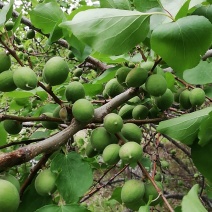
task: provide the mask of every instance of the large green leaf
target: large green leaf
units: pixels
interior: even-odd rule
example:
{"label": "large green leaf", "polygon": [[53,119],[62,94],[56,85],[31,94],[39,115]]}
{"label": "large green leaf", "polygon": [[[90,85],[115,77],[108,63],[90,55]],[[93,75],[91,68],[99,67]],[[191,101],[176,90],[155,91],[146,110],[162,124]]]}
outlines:
{"label": "large green leaf", "polygon": [[4,128],[3,126],[3,122],[1,122],[0,125],[0,146],[3,145],[5,145],[7,140],[7,133]]}
{"label": "large green leaf", "polygon": [[38,212],[88,212],[90,211],[85,208],[81,206],[77,205],[59,205],[61,206],[53,205],[47,205],[35,211]]}
{"label": "large green leaf", "polygon": [[6,21],[10,19],[8,18],[11,18],[13,8],[14,0],[10,0],[10,3],[5,5],[0,12],[0,27],[3,26]]}
{"label": "large green leaf", "polygon": [[204,121],[203,120],[200,126],[198,136],[199,140],[198,144],[201,146],[204,146],[210,142],[212,142],[212,132],[211,134],[212,130],[212,113],[209,113],[208,119],[207,117]]}
{"label": "large green leaf", "polygon": [[131,8],[131,6],[129,0],[100,0],[100,6],[103,8],[114,8],[119,9],[130,10]]}
{"label": "large green leaf", "polygon": [[200,15],[205,17],[209,19],[212,24],[212,5],[206,5],[208,6],[203,6],[196,9],[193,14],[196,15]]}
{"label": "large green leaf", "polygon": [[152,49],[164,59],[167,63],[170,66],[177,72],[181,75],[184,70],[191,68],[197,65],[201,59],[201,55],[203,55],[209,47],[211,43],[212,37],[212,25],[209,20],[202,16],[190,16],[179,19],[175,22],[161,25],[154,30],[151,37],[151,41]]}
{"label": "large green leaf", "polygon": [[148,14],[141,13],[137,11],[131,11],[115,9],[105,8],[98,9],[93,9],[80,12],[70,21],[64,22],[60,26],[67,28],[72,31],[77,38],[85,43],[90,46],[97,51],[111,55],[119,55],[124,53],[132,49],[136,45],[141,42],[145,39],[149,31],[149,27],[150,15]]}
{"label": "large green leaf", "polygon": [[198,195],[199,185],[197,184],[193,186],[186,196],[183,197],[182,204],[182,212],[207,212],[207,211],[202,204],[198,197]]}
{"label": "large green leaf", "polygon": [[31,12],[29,12],[31,20],[33,25],[38,28],[41,29],[42,32],[46,34],[50,33],[55,30],[55,27],[60,23],[61,23],[64,18],[64,14],[62,10],[60,8],[58,4],[54,1],[51,2],[38,4]]}
{"label": "large green leaf", "polygon": [[52,162],[51,166],[51,170],[54,171],[58,171],[60,172],[56,182],[57,187],[59,192],[63,198],[66,202],[67,203],[76,202],[89,188],[92,184],[93,178],[92,171],[90,166],[87,162],[83,161],[80,155],[75,152],[71,152],[66,155],[60,153],[56,155]]}
{"label": "large green leaf", "polygon": [[133,1],[135,6],[136,10],[143,12],[145,12],[153,8],[157,7],[161,7],[158,1],[159,0],[135,0]]}
{"label": "large green leaf", "polygon": [[184,71],[183,75],[183,79],[187,82],[191,84],[194,84],[199,85],[197,84],[203,85],[208,83],[212,83],[212,63],[208,63],[207,61],[200,61],[200,63],[195,67],[191,69]]}
{"label": "large green leaf", "polygon": [[165,134],[184,143],[184,144],[191,145],[196,138],[197,138],[199,127],[201,123],[208,115],[212,110],[212,106],[207,108],[203,109],[192,113],[183,115],[179,117],[175,118],[165,121],[160,122],[159,126],[157,127],[157,131],[161,133]]}

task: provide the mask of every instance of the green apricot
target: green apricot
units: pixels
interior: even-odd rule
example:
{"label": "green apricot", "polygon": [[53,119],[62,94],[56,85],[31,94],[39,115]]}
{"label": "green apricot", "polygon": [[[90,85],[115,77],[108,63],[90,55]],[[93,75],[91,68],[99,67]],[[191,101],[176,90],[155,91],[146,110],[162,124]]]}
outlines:
{"label": "green apricot", "polygon": [[120,159],[119,154],[120,146],[117,144],[109,144],[109,145],[104,148],[106,149],[104,149],[102,154],[103,160],[106,164],[111,165],[113,165],[117,163]]}
{"label": "green apricot", "polygon": [[73,70],[73,75],[76,77],[80,77],[82,75],[83,71],[83,69],[81,68],[77,68]]}
{"label": "green apricot", "polygon": [[6,71],[10,69],[11,65],[11,60],[10,56],[5,53],[7,52],[0,52],[0,73]]}
{"label": "green apricot", "polygon": [[105,86],[105,91],[107,95],[113,98],[114,97],[118,95],[124,91],[124,89],[122,85],[116,80],[118,79],[111,79]]}
{"label": "green apricot", "polygon": [[184,90],[180,95],[179,100],[180,106],[184,109],[190,109],[192,106],[190,100],[190,91],[188,90]]}
{"label": "green apricot", "polygon": [[132,112],[135,106],[134,105],[130,105],[126,104],[125,105],[121,107],[118,113],[118,115],[119,115],[124,119],[131,119],[132,117]]}
{"label": "green apricot", "polygon": [[9,134],[14,135],[19,133],[22,129],[22,123],[19,122],[15,120],[4,120],[3,124],[4,128]]}
{"label": "green apricot", "polygon": [[85,149],[85,153],[88,158],[91,158],[97,155],[98,153],[99,152],[95,151],[93,147],[90,142],[89,142],[86,147]]}
{"label": "green apricot", "polygon": [[91,134],[90,140],[91,144],[94,149],[95,150],[99,152],[102,152],[105,148],[107,146],[110,144],[115,143],[118,141],[114,138],[115,136],[106,131],[107,130],[103,127],[99,127],[95,129],[94,129]]}
{"label": "green apricot", "polygon": [[155,98],[155,102],[157,107],[162,111],[163,111],[169,108],[172,104],[174,100],[174,96],[171,90],[169,89],[167,89],[165,93],[162,96],[158,97]]}
{"label": "green apricot", "polygon": [[17,87],[14,82],[13,78],[13,74],[14,72],[9,70],[7,71],[3,71],[5,72],[0,73],[0,91],[5,92],[9,92],[15,90]]}
{"label": "green apricot", "polygon": [[75,119],[81,122],[87,122],[91,121],[91,120],[94,116],[94,108],[91,102],[86,99],[79,99],[73,104],[72,109],[72,113]]}
{"label": "green apricot", "polygon": [[123,186],[121,192],[121,199],[122,201],[126,206],[127,207],[133,210],[136,210],[136,212],[143,203],[143,201],[142,201],[145,191],[145,187],[143,182],[138,180],[132,179],[127,181],[126,181]]}
{"label": "green apricot", "polygon": [[132,112],[132,116],[134,119],[138,119],[143,120],[141,119],[146,119],[148,116],[149,111],[147,107],[143,105],[139,105],[135,106],[135,107]]}
{"label": "green apricot", "polygon": [[132,123],[127,123],[125,124],[124,124],[121,130],[121,134],[128,140],[130,141],[134,141],[138,143],[142,142],[141,141],[142,136],[142,132],[141,130],[136,124]]}
{"label": "green apricot", "polygon": [[137,143],[133,141],[131,141],[126,143],[122,146],[121,147],[119,153],[119,155],[122,160],[125,164],[130,163],[134,163],[138,161],[142,158],[143,152],[142,147]]}
{"label": "green apricot", "polygon": [[65,93],[65,95],[67,100],[72,102],[73,103],[79,99],[81,99],[85,98],[85,90],[83,86],[80,82],[75,81],[70,83],[69,84],[66,88]]}
{"label": "green apricot", "polygon": [[125,81],[127,76],[131,69],[131,68],[126,67],[123,67],[119,68],[116,72],[116,76],[117,80],[122,86],[126,87],[126,85]]}
{"label": "green apricot", "polygon": [[51,194],[54,193],[54,192],[56,188],[56,182],[57,176],[54,172],[53,174],[50,169],[46,169],[42,171],[37,175],[37,176],[35,180],[35,188],[38,194],[42,196],[46,196]]}
{"label": "green apricot", "polygon": [[149,94],[156,97],[160,96],[164,94],[167,88],[167,83],[165,79],[162,75],[158,74],[154,74],[150,76],[149,76],[145,84],[146,89]]}
{"label": "green apricot", "polygon": [[118,115],[114,113],[111,113],[107,114],[104,118],[103,124],[106,130],[110,133],[116,133],[120,131],[121,131],[121,130],[123,126],[123,121],[121,117],[121,116]]}
{"label": "green apricot", "polygon": [[203,89],[199,88],[193,88],[195,89],[191,90],[189,98],[192,105],[193,106],[201,106],[205,101],[205,93]]}
{"label": "green apricot", "polygon": [[146,82],[146,81],[148,77],[148,71],[146,69],[138,68],[133,68],[129,73],[126,78],[126,83],[128,87],[139,87]]}
{"label": "green apricot", "polygon": [[[57,122],[47,121],[42,121],[41,123],[44,128],[52,130],[55,129],[59,128],[58,127],[58,123]],[[46,116],[49,117],[53,117],[53,113],[47,112],[42,114]]]}

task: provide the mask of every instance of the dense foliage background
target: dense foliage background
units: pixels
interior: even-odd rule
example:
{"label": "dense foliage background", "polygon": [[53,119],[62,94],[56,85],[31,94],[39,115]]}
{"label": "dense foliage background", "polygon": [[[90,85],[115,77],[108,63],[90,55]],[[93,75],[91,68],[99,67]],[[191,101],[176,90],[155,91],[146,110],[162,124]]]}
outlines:
{"label": "dense foliage background", "polygon": [[[94,1],[48,0],[0,1],[0,122],[0,177],[17,185],[18,192],[17,208],[10,211],[37,211],[71,211],[75,212],[98,211],[171,211],[196,212],[211,211],[212,205],[212,141],[211,131],[212,117],[212,67],[211,63],[212,17],[211,0],[182,0],[176,1],[158,0],[106,0]],[[123,185],[133,179],[144,185],[146,193],[139,196],[139,201],[129,200],[135,194],[129,194],[133,187],[127,190],[128,194],[125,201]],[[136,142],[136,150],[126,155],[119,150],[131,142]],[[0,211],[4,210],[5,203],[1,201],[8,193],[0,187]],[[107,125],[104,117],[108,114],[113,114],[114,122],[111,118]],[[154,193],[147,194],[147,183],[152,187]],[[106,154],[104,149],[112,143],[116,143]],[[39,184],[38,179],[47,169],[46,176]],[[53,185],[47,192],[42,189]],[[16,205],[12,199],[9,205]],[[94,134],[100,129],[96,139]],[[125,151],[130,151],[132,147],[127,147]],[[117,122],[120,127],[116,132]],[[124,130],[127,125],[132,127]],[[5,181],[0,181],[2,187]]]}

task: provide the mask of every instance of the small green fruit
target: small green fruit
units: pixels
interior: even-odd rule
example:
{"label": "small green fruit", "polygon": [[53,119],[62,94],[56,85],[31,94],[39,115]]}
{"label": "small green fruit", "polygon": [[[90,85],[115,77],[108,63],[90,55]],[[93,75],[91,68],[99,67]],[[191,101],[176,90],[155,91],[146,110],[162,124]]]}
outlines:
{"label": "small green fruit", "polygon": [[[58,127],[58,123],[57,122],[47,121],[43,121],[41,122],[43,127],[47,129],[54,130],[52,129],[57,129]],[[53,113],[47,112],[42,114],[46,116],[49,117],[53,117]]]}
{"label": "small green fruit", "polygon": [[127,104],[132,105],[136,105],[141,103],[141,99],[137,96],[136,96],[132,98],[127,101]]}
{"label": "small green fruit", "polygon": [[103,151],[102,158],[103,156],[103,160],[106,164],[110,165],[113,165],[117,163],[120,159],[119,154],[120,146],[117,144],[109,144]]}
{"label": "small green fruit", "polygon": [[119,115],[124,119],[131,119],[132,117],[132,112],[135,106],[133,105],[124,104],[126,105],[122,106],[118,113],[118,115]]}
{"label": "small green fruit", "polygon": [[121,158],[124,163],[134,163],[138,161],[142,158],[143,152],[142,148],[138,143],[134,142],[128,142],[126,143],[122,146],[121,147],[119,153],[120,158]]}
{"label": "small green fruit", "polygon": [[191,90],[189,97],[190,101],[193,107],[194,106],[201,106],[205,101],[205,93],[203,89],[199,88],[193,88],[195,89]]}
{"label": "small green fruit", "polygon": [[85,98],[85,91],[83,85],[79,82],[76,81],[69,83],[70,84],[66,87],[65,94],[67,101],[71,101],[73,103],[79,99],[81,99]]}
{"label": "small green fruit", "polygon": [[124,124],[121,130],[121,134],[128,140],[130,141],[134,141],[138,143],[140,143],[142,136],[142,132],[140,128],[135,124],[133,123],[128,123]]}
{"label": "small green fruit", "polygon": [[17,211],[19,205],[20,199],[19,194],[16,187],[10,182],[6,180],[0,179],[0,211],[3,212],[13,212]]}
{"label": "small green fruit", "polygon": [[107,132],[105,128],[103,127],[99,127],[95,129],[94,129],[91,134],[90,141],[93,148],[99,152],[102,152],[105,148],[107,146],[110,144],[115,143],[118,141],[114,138],[115,136]]}
{"label": "small green fruit", "polygon": [[186,88],[182,87],[181,88],[180,87],[174,95],[174,101],[178,103],[179,103],[179,99],[180,95],[185,89]]}
{"label": "small green fruit", "polygon": [[16,188],[19,193],[20,189],[20,184],[16,177],[13,176],[13,175],[6,173],[8,174],[3,175],[1,178],[1,179],[6,180],[13,184]]}
{"label": "small green fruit", "polygon": [[89,159],[90,158],[91,158],[97,155],[98,153],[99,152],[95,151],[90,142],[89,142],[86,147],[85,149],[85,153]]}
{"label": "small green fruit", "polygon": [[105,89],[105,91],[107,95],[113,98],[114,97],[118,95],[124,91],[124,89],[120,83],[119,85],[119,81],[118,83],[117,79],[112,79],[106,84]]}
{"label": "small green fruit", "polygon": [[[158,204],[162,202],[162,198],[160,197],[155,201],[153,201],[154,200],[159,196],[157,195],[159,195],[157,191],[151,182],[147,182],[146,184],[145,182],[145,187],[144,200],[146,203],[150,200],[149,199],[151,195],[152,197],[152,202],[149,204],[152,206],[158,205]],[[163,191],[163,188],[161,182],[159,182],[155,181],[155,182],[161,191],[162,189]]]}
{"label": "small green fruit", "polygon": [[81,68],[77,68],[73,70],[73,75],[77,77],[80,77],[82,75],[83,71],[83,69]]}
{"label": "small green fruit", "polygon": [[135,106],[135,107],[132,112],[132,117],[135,119],[141,119],[139,120],[145,119],[147,118],[149,111],[147,107],[143,105],[139,105]]}
{"label": "small green fruit", "polygon": [[15,120],[4,120],[3,124],[4,128],[9,134],[14,135],[19,133],[22,129],[22,123],[19,122]]}
{"label": "small green fruit", "polygon": [[129,208],[137,211],[142,204],[144,202],[142,201],[145,191],[145,187],[143,182],[138,180],[132,179],[133,180],[128,180],[123,186],[121,192],[121,199],[124,204]]}
{"label": "small green fruit", "polygon": [[31,69],[27,67],[21,67],[19,68],[18,68],[14,71],[13,78],[15,85],[19,88],[25,90],[31,90],[37,87],[37,83],[38,83],[37,77],[34,71]]}
{"label": "small green fruit", "polygon": [[29,29],[26,34],[26,37],[29,39],[33,39],[35,36],[35,31],[31,29]]}
{"label": "small green fruit", "polygon": [[0,91],[5,92],[9,92],[15,90],[17,87],[14,82],[13,79],[13,73],[15,73],[9,70],[7,71],[3,71],[5,72],[0,73]]}
{"label": "small green fruit", "polygon": [[167,83],[165,79],[162,75],[156,74],[152,74],[154,75],[149,76],[145,84],[146,89],[149,94],[156,97],[160,96],[164,94],[167,88]]}
{"label": "small green fruit", "polygon": [[11,31],[12,30],[14,26],[14,22],[12,21],[7,21],[5,24],[5,28],[7,31]]}
{"label": "small green fruit", "polygon": [[163,111],[169,108],[172,104],[174,100],[174,96],[171,90],[169,89],[167,89],[165,93],[162,96],[158,97],[155,98],[155,102],[157,107],[162,111]]}
{"label": "small green fruit", "polygon": [[136,68],[132,69],[129,73],[126,78],[126,83],[128,87],[139,87],[146,82],[148,75],[148,71],[144,69],[140,68]]}
{"label": "small green fruit", "polygon": [[91,102],[85,99],[80,99],[76,101],[73,105],[72,109],[72,113],[75,119],[81,122],[87,122],[91,121],[91,120],[94,116],[94,108]]}
{"label": "small green fruit", "polygon": [[159,109],[158,108],[154,106],[155,107],[152,107],[149,111],[149,115],[148,113],[149,118],[157,118],[159,115]]}
{"label": "small green fruit", "polygon": [[45,63],[43,73],[44,75],[46,80],[45,81],[49,83],[52,86],[59,85],[65,82],[68,76],[69,72],[69,68],[67,63],[61,57],[57,56],[48,60],[46,64]]}
{"label": "small green fruit", "polygon": [[162,179],[162,177],[160,173],[156,173],[154,177],[154,180],[157,181],[161,181]]}
{"label": "small green fruit", "polygon": [[121,116],[118,115],[114,113],[110,113],[108,114],[104,117],[104,121],[103,123],[106,130],[110,133],[116,133],[120,131],[121,131],[121,130],[123,126],[123,121],[121,117]]}
{"label": "small green fruit", "polygon": [[57,176],[56,174],[51,172],[50,169],[46,169],[46,170],[41,171],[37,176],[35,180],[35,188],[38,194],[41,194],[39,195],[43,196],[49,195],[55,192],[56,186],[55,181],[56,183]]}
{"label": "small green fruit", "polygon": [[5,53],[7,52],[0,52],[0,73],[4,72],[5,71],[10,69],[11,65],[11,60],[10,56]]}
{"label": "small green fruit", "polygon": [[122,86],[126,87],[126,82],[125,84],[126,78],[131,69],[127,67],[122,67],[120,68],[116,71],[116,76],[117,80]]}
{"label": "small green fruit", "polygon": [[161,166],[161,167],[165,169],[169,168],[169,162],[168,162],[164,160],[162,160],[161,162],[160,160]]}
{"label": "small green fruit", "polygon": [[190,100],[190,91],[188,90],[184,90],[180,95],[179,99],[180,105],[183,109],[190,109],[192,106]]}

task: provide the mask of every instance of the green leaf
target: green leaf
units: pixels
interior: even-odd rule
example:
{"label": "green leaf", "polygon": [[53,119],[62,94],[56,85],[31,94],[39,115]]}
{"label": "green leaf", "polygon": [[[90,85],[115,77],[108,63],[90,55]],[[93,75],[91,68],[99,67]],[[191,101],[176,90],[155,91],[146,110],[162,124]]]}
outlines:
{"label": "green leaf", "polygon": [[105,73],[102,74],[93,81],[93,84],[99,84],[108,82],[109,80],[115,77],[116,72],[118,68],[121,68],[119,66],[111,68],[110,68],[103,72]]}
{"label": "green leaf", "polygon": [[209,117],[203,121],[202,122],[200,126],[198,136],[199,140],[198,144],[203,147],[204,146],[210,142],[212,142],[212,133],[211,135],[212,129],[212,113],[209,113]]}
{"label": "green leaf", "polygon": [[174,210],[176,212],[182,212],[182,207],[181,206],[177,206]]}
{"label": "green leaf", "polygon": [[121,204],[122,204],[121,195],[121,193],[122,187],[116,187],[113,191],[112,195],[111,195],[110,199],[114,199],[115,200]]}
{"label": "green leaf", "polygon": [[212,164],[211,156],[212,154],[212,142],[209,143],[203,147],[202,147],[196,143],[195,144],[191,146],[191,157],[194,163],[197,168],[202,174],[205,177],[212,183],[212,168],[211,170]]}
{"label": "green leaf", "polygon": [[34,96],[34,93],[33,92],[23,91],[14,91],[5,93],[4,94],[5,97],[18,98],[28,98]]}
{"label": "green leaf", "polygon": [[175,79],[172,73],[167,72],[165,73],[165,77],[167,84],[167,88],[168,88],[174,92],[175,90],[176,92],[175,83]]}
{"label": "green leaf", "polygon": [[154,30],[151,37],[151,41],[152,49],[163,58],[163,60],[177,72],[181,75],[184,70],[191,68],[197,65],[201,59],[200,55],[203,55],[209,47],[211,43],[212,37],[212,24],[205,18],[201,16],[190,16],[179,19],[175,22],[161,25]]}
{"label": "green leaf", "polygon": [[50,131],[46,130],[48,131],[37,131],[33,133],[30,137],[30,139],[36,139],[45,138],[49,137],[50,133]]}
{"label": "green leaf", "polygon": [[212,5],[206,5],[208,6],[203,6],[198,8],[194,11],[193,15],[200,15],[206,17],[212,24]]}
{"label": "green leaf", "polygon": [[200,63],[195,67],[191,69],[184,71],[183,75],[183,79],[187,82],[191,84],[192,84],[199,85],[197,84],[203,85],[208,83],[212,83],[212,63],[208,63],[207,61],[200,61]]}
{"label": "green leaf", "polygon": [[47,205],[35,211],[38,212],[88,212],[90,211],[85,208],[81,206],[77,205],[73,205],[69,204],[71,205],[67,204],[69,205],[59,205],[61,206],[53,205]]}
{"label": "green leaf", "polygon": [[199,127],[201,123],[208,115],[208,113],[212,111],[212,107],[207,107],[207,108],[188,114],[183,115],[179,117],[175,118],[165,121],[160,122],[158,128],[157,126],[157,131],[166,135],[170,136],[170,137],[178,140],[187,145],[191,145],[196,138],[197,138]]}
{"label": "green leaf", "polygon": [[177,20],[181,18],[186,16],[188,12],[189,6],[191,0],[187,0],[183,5],[178,12],[175,17],[175,20]]}
{"label": "green leaf", "polygon": [[[176,16],[183,12],[185,9],[185,7],[187,0],[170,1],[168,1],[170,0],[160,0],[161,4],[162,7],[167,11],[174,17],[177,18]],[[194,5],[194,1],[192,4]],[[190,4],[190,1],[189,2]]]}
{"label": "green leaf", "polygon": [[135,9],[142,12],[145,12],[153,8],[157,7],[161,7],[158,1],[159,0],[136,0],[132,1],[134,2]]}
{"label": "green leaf", "polygon": [[62,196],[66,203],[76,202],[89,188],[92,184],[93,178],[92,171],[90,166],[87,162],[83,161],[80,155],[75,152],[71,152],[66,155],[60,153],[56,155],[52,162],[51,166],[51,170],[54,171],[60,171],[59,175],[56,182],[57,187],[59,192]]}
{"label": "green leaf", "polygon": [[85,60],[90,54],[92,50],[91,48],[80,41],[72,34],[70,39],[68,41],[71,47],[72,52],[73,52],[77,59],[81,62]]}
{"label": "green leaf", "polygon": [[17,31],[16,30],[19,26],[21,22],[22,17],[22,13],[20,13],[18,17],[18,18],[15,19],[14,27],[13,28],[13,32]]}
{"label": "green leaf", "polygon": [[148,205],[144,205],[146,206],[142,206],[139,208],[139,212],[150,212],[150,206]]}
{"label": "green leaf", "polygon": [[150,15],[142,13],[135,11],[130,11],[115,9],[101,8],[99,9],[92,9],[80,12],[70,21],[65,22],[59,25],[66,28],[72,31],[77,38],[93,48],[95,50],[106,54],[113,55],[119,55],[124,53],[130,50],[136,45],[144,40],[148,34],[149,30]]}
{"label": "green leaf", "polygon": [[14,0],[10,0],[10,3],[4,6],[0,12],[0,27],[3,26],[6,21],[10,19],[12,14],[13,8]]}
{"label": "green leaf", "polygon": [[202,204],[199,199],[198,196],[199,185],[197,184],[193,186],[186,196],[183,197],[182,204],[182,212],[207,212],[207,211]]}
{"label": "green leaf", "polygon": [[24,193],[22,197],[22,200],[17,211],[17,212],[21,212],[25,211],[30,212],[34,212],[39,208],[47,204],[51,204],[52,202],[52,197],[50,196],[42,196],[37,193],[34,186],[34,181],[27,189]]}
{"label": "green leaf", "polygon": [[127,10],[131,10],[131,6],[129,0],[100,0],[100,6],[103,8],[113,8]]}
{"label": "green leaf", "polygon": [[62,22],[62,21],[65,17],[62,10],[60,8],[58,4],[54,1],[47,3],[43,3],[39,4],[30,12],[29,12],[31,20],[33,25],[38,28],[41,29],[42,32],[46,34],[53,32],[55,28],[58,24]]}
{"label": "green leaf", "polygon": [[101,94],[103,90],[103,85],[101,84],[83,84],[85,91],[86,96],[92,96],[90,97],[97,95],[97,94]]}
{"label": "green leaf", "polygon": [[3,145],[5,145],[7,142],[7,133],[4,128],[3,126],[3,122],[1,122],[0,125],[0,146]]}

